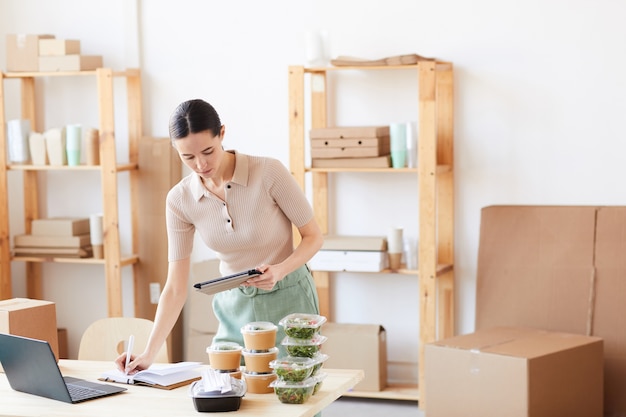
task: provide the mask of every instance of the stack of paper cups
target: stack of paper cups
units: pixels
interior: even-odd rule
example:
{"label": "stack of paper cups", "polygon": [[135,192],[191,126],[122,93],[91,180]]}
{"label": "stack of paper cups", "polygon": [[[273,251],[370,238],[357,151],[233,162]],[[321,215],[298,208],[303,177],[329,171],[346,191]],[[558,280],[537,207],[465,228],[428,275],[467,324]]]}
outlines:
{"label": "stack of paper cups", "polygon": [[93,253],[94,258],[99,259],[104,258],[103,235],[103,214],[91,214],[90,217],[90,237]]}
{"label": "stack of paper cups", "polygon": [[90,128],[85,131],[85,143],[86,165],[100,165],[99,148],[100,147],[99,140],[99,131],[96,129]]}
{"label": "stack of paper cups", "polygon": [[81,153],[81,143],[82,139],[81,126],[76,124],[72,125],[68,125],[66,128],[66,143],[67,159],[68,165],[73,166],[80,165]]}
{"label": "stack of paper cups", "polygon": [[394,168],[403,168],[406,166],[407,150],[407,130],[406,132],[407,124],[405,123],[392,123],[390,126],[390,142],[392,166]]}
{"label": "stack of paper cups", "polygon": [[388,247],[389,265],[390,269],[395,270],[400,269],[403,252],[403,228],[397,227],[390,229],[388,237]]}
{"label": "stack of paper cups", "polygon": [[18,163],[26,163],[30,160],[29,142],[29,138],[31,131],[31,127],[30,120],[26,119],[16,119],[7,121],[8,154],[9,162]]}

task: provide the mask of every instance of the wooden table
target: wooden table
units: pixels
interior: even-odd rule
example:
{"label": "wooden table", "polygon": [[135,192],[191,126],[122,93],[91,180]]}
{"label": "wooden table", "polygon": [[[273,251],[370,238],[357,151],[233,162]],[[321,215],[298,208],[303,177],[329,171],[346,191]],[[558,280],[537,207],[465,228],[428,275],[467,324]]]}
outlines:
{"label": "wooden table", "polygon": [[[198,413],[189,394],[189,385],[169,391],[142,386],[128,385],[128,392],[75,404],[70,404],[12,390],[4,374],[0,372],[0,416],[94,416],[119,417],[123,416],[134,417],[145,416],[156,417],[197,416],[201,414],[209,416],[252,417],[266,416],[279,417],[312,417],[358,383],[364,376],[363,370],[322,369],[327,375],[319,391],[304,404],[282,404],[274,394],[256,394],[246,393],[242,400],[240,409],[236,412],[220,413]],[[61,360],[59,364],[63,375],[95,381],[102,372],[112,369],[112,362]]]}

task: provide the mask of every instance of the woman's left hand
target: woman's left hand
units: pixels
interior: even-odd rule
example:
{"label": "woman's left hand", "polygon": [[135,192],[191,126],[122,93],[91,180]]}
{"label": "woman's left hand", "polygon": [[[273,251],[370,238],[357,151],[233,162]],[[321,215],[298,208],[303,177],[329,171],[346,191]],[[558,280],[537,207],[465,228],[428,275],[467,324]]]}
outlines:
{"label": "woman's left hand", "polygon": [[278,267],[274,265],[269,265],[261,264],[256,269],[263,273],[255,277],[251,278],[244,282],[243,286],[251,286],[268,291],[273,289],[276,283],[281,280],[284,276]]}

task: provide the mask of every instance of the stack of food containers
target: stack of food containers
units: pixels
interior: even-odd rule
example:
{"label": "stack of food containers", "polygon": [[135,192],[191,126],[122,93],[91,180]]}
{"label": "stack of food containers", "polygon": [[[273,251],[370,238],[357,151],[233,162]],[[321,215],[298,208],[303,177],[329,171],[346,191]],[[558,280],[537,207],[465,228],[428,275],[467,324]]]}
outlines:
{"label": "stack of food containers", "polygon": [[320,315],[300,313],[294,313],[283,318],[279,323],[284,329],[286,336],[281,343],[286,349],[288,356],[272,361],[270,365],[278,378],[270,384],[281,402],[292,404],[300,404],[305,402],[319,390],[319,389],[326,374],[319,372],[328,356],[320,351],[322,344],[328,339],[320,333],[320,327],[326,322],[326,318]]}
{"label": "stack of food containers", "polygon": [[209,363],[211,368],[219,371],[220,372],[228,372],[233,377],[241,379],[241,371],[240,367],[242,352],[242,346],[237,343],[231,342],[218,342],[209,346],[206,350],[209,357]]}
{"label": "stack of food containers", "polygon": [[276,341],[277,326],[270,322],[250,322],[241,328],[245,347],[242,351],[245,364],[245,369],[243,375],[247,385],[247,392],[254,393],[270,393],[274,391],[270,385],[277,378],[269,365],[271,361],[276,360],[278,353],[278,349],[275,345]]}

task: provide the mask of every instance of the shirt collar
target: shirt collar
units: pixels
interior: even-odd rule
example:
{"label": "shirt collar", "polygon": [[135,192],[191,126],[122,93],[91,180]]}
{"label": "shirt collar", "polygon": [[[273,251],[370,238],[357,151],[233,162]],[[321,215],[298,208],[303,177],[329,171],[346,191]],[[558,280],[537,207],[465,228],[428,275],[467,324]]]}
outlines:
{"label": "shirt collar", "polygon": [[[238,184],[243,186],[247,186],[249,174],[249,161],[247,155],[241,154],[234,150],[228,150],[235,155],[235,167],[232,178],[230,182]],[[204,186],[200,177],[197,173],[192,173],[192,176],[190,184],[190,190],[195,200],[198,201],[208,192]]]}

